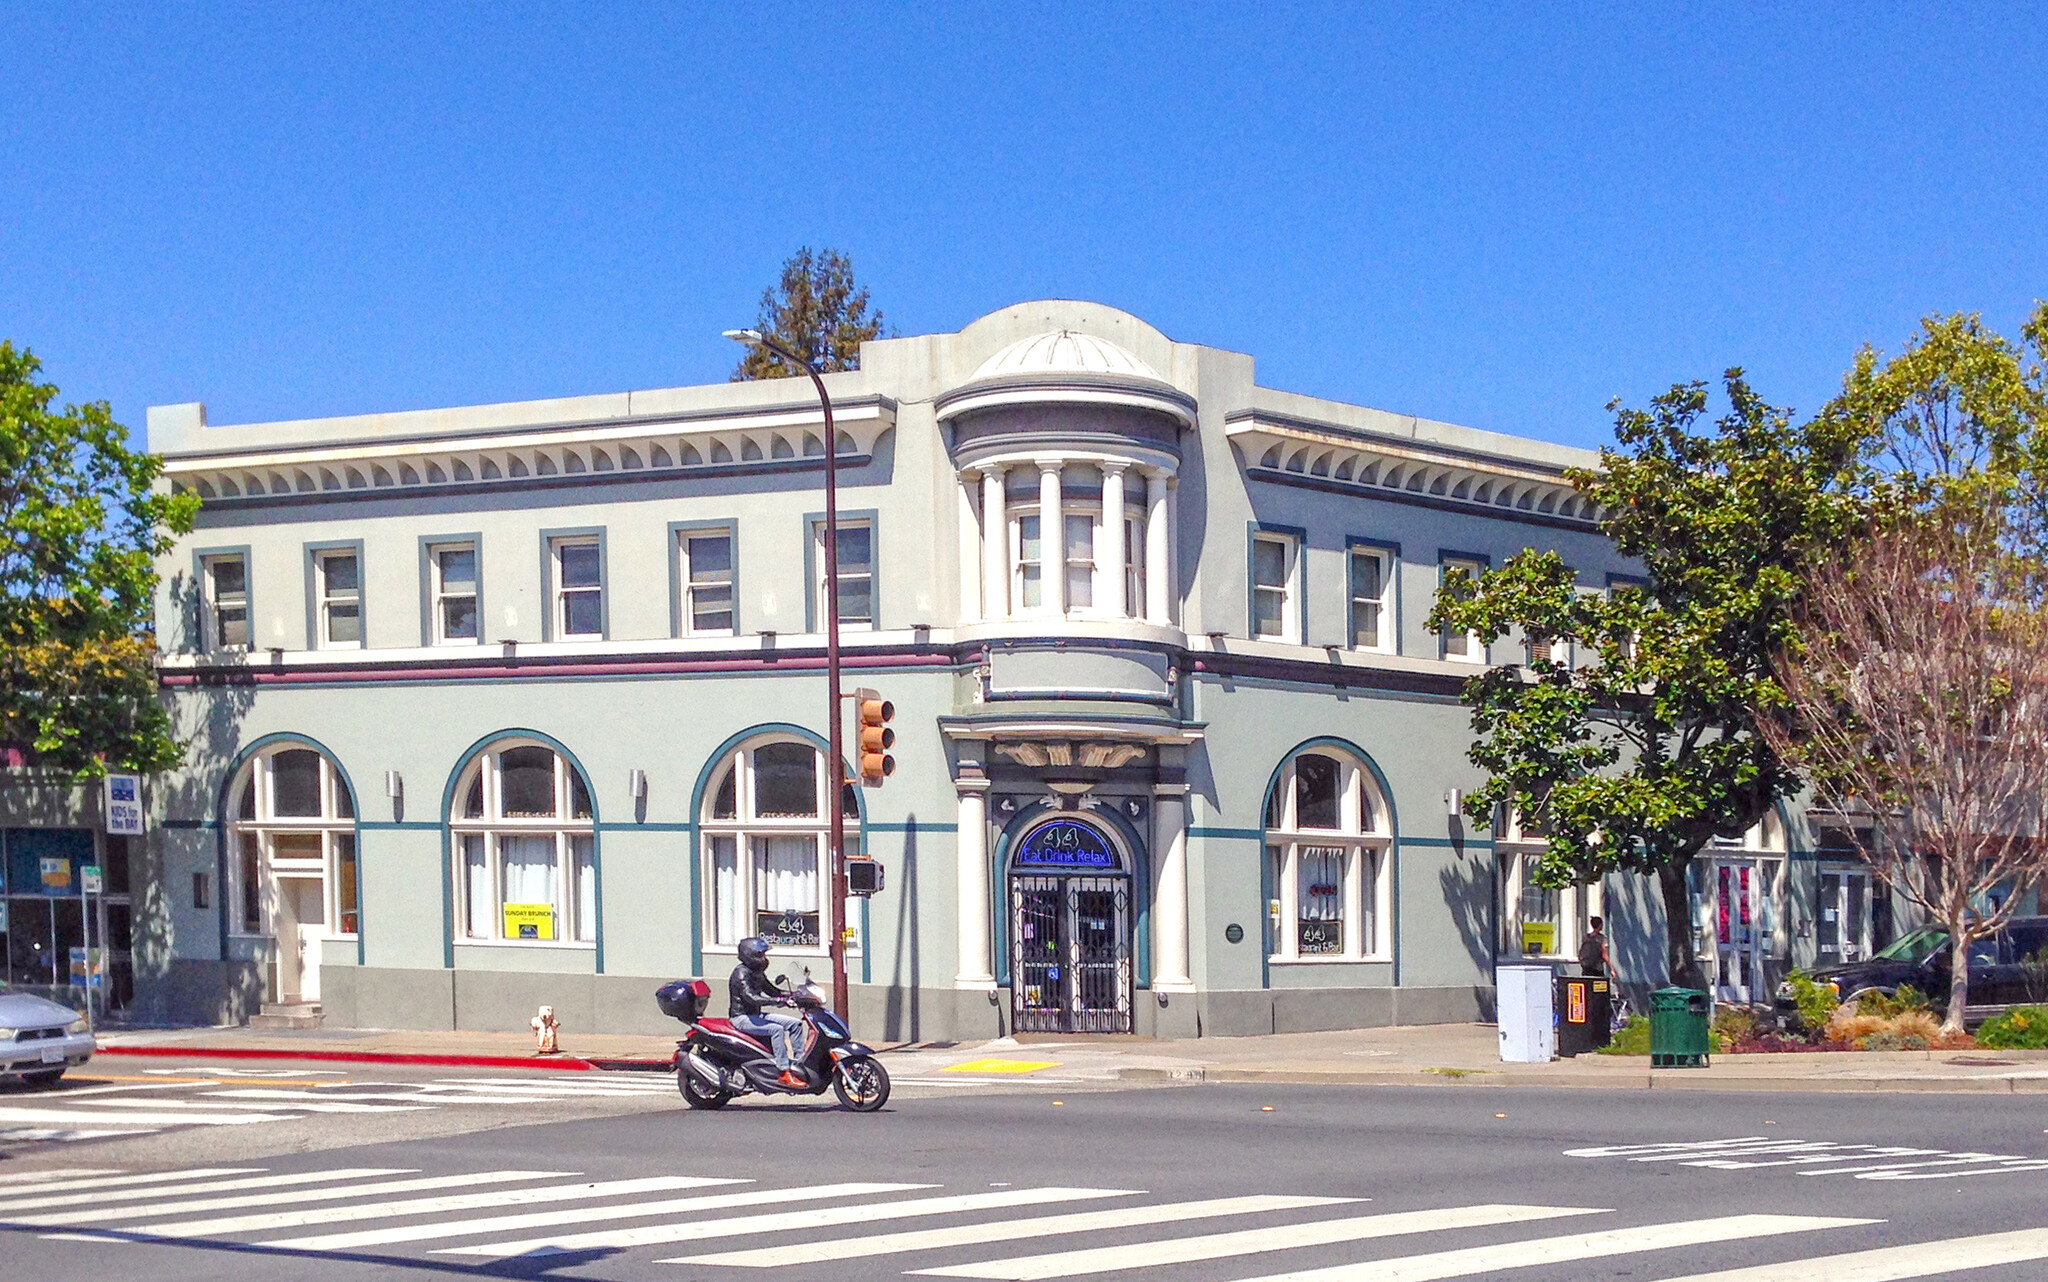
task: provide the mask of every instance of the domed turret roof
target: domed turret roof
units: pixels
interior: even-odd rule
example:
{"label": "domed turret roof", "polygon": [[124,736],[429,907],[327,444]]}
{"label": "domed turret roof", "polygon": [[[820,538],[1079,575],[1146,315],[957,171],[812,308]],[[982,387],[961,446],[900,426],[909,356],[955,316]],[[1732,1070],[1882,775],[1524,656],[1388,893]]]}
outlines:
{"label": "domed turret roof", "polygon": [[993,354],[977,368],[970,381],[1038,374],[1093,374],[1163,381],[1158,373],[1142,359],[1121,346],[1093,336],[1064,329],[1042,333],[1014,342]]}

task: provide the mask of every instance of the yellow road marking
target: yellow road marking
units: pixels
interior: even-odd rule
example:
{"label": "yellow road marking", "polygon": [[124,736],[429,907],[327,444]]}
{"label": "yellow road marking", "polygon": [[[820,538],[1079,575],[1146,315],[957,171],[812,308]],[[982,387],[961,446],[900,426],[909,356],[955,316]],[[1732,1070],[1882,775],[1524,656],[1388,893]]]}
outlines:
{"label": "yellow road marking", "polygon": [[978,1073],[1004,1073],[1023,1074],[1060,1066],[1058,1061],[1030,1061],[990,1058],[969,1061],[947,1066],[937,1070],[943,1072]]}

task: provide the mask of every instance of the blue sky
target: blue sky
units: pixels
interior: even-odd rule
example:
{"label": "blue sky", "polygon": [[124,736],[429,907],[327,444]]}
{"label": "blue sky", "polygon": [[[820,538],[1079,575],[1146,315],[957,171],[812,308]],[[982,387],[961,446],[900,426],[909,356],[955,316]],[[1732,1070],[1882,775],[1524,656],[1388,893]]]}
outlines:
{"label": "blue sky", "polygon": [[1559,6],[868,5],[45,5],[12,8],[0,94],[0,335],[35,348],[69,399],[104,398],[136,428],[147,404],[205,400],[215,423],[323,415],[722,380],[738,353],[717,331],[749,321],[783,257],[803,243],[843,248],[902,333],[952,329],[1003,304],[1044,295],[1093,298],[1134,311],[1176,338],[1253,352],[1264,384],[1588,446],[1608,439],[1606,404],[1743,364],[1767,398],[1810,410],[1829,394],[1859,343],[1896,348],[1926,311],[1975,310],[2010,334],[2048,279],[2048,8],[2027,5]]}

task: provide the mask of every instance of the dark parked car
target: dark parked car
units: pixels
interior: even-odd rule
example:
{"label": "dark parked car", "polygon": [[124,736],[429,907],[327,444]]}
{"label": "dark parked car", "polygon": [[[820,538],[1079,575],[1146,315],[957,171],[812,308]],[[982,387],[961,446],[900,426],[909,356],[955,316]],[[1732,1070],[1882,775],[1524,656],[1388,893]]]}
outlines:
{"label": "dark parked car", "polygon": [[[1969,965],[1969,1011],[1975,1017],[1987,1017],[2011,1006],[2048,1002],[2048,917],[2016,918],[1995,935],[1972,943]],[[1940,927],[1923,927],[1904,936],[1866,960],[1821,968],[1813,972],[1815,980],[1832,985],[1845,1004],[1870,991],[1890,995],[1908,985],[1929,998],[1937,1011],[1946,1004],[1952,963],[1948,932]],[[1788,985],[1780,985],[1775,1006],[1781,1017],[1797,1014]]]}

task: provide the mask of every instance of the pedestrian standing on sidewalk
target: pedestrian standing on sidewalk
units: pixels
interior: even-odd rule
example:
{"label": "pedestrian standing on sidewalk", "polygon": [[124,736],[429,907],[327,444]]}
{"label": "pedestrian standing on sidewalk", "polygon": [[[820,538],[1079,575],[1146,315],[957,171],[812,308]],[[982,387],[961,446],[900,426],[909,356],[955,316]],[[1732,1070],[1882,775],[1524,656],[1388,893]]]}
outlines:
{"label": "pedestrian standing on sidewalk", "polygon": [[1585,976],[1604,978],[1610,977],[1612,969],[1607,939],[1603,932],[1603,919],[1598,916],[1589,917],[1588,930],[1579,946],[1578,959],[1582,972]]}

